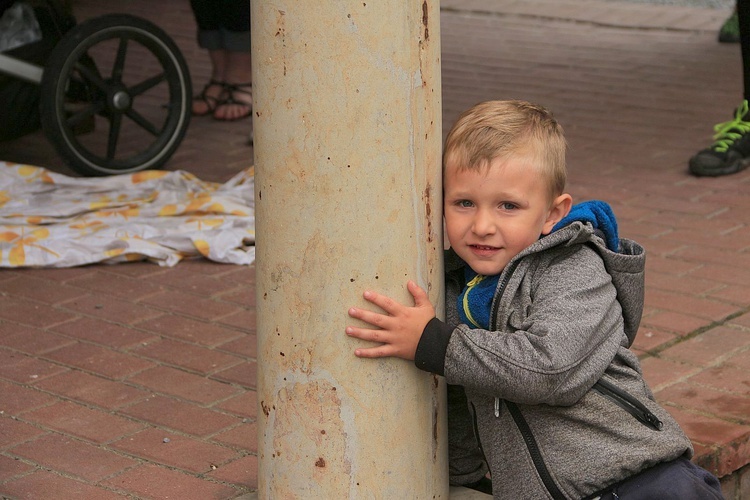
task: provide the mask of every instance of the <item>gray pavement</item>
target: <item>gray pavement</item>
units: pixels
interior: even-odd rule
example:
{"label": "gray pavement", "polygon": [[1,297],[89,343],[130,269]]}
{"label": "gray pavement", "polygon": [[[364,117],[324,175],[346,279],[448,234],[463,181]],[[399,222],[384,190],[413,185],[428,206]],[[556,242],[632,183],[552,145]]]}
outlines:
{"label": "gray pavement", "polygon": [[693,7],[724,9],[731,10],[734,6],[736,0],[599,0],[604,1],[626,3],[626,2],[659,5],[675,5]]}

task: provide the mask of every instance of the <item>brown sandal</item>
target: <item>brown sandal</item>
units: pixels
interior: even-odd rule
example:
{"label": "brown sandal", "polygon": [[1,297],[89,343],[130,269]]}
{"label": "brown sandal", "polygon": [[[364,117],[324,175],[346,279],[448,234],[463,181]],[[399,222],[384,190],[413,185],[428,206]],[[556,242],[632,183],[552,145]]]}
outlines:
{"label": "brown sandal", "polygon": [[[205,116],[214,113],[218,106],[224,102],[220,98],[225,92],[227,85],[226,83],[211,79],[204,87],[200,94],[193,97],[193,103],[202,102],[206,104],[206,111],[198,113],[193,110],[192,113],[195,116]],[[220,87],[219,93],[215,96],[208,95],[207,92],[210,88],[216,86]]]}
{"label": "brown sandal", "polygon": [[[230,84],[226,83],[224,86],[224,92],[219,102],[214,111],[213,115],[215,119],[223,121],[235,121],[247,118],[252,114],[252,83],[236,84]],[[217,117],[216,112],[224,106],[239,106],[243,108],[241,115],[230,118]],[[239,98],[243,95],[250,97]]]}

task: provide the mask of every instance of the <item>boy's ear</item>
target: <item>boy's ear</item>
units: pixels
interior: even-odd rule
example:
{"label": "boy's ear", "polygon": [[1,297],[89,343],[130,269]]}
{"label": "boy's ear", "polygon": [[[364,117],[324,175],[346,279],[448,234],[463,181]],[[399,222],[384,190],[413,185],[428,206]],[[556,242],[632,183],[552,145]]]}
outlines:
{"label": "boy's ear", "polygon": [[571,195],[564,193],[553,200],[553,202],[549,211],[547,220],[545,222],[543,229],[542,234],[549,234],[552,230],[554,226],[566,216],[568,215],[572,206],[572,199]]}

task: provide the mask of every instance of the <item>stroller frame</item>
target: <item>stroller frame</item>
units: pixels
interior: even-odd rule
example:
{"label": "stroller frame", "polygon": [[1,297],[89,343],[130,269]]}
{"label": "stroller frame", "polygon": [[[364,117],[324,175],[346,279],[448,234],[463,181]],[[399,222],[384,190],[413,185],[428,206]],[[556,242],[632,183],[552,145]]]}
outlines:
{"label": "stroller frame", "polygon": [[[107,175],[159,168],[167,162],[183,139],[190,121],[192,97],[190,75],[182,53],[168,34],[146,19],[126,14],[107,14],[75,24],[60,36],[43,66],[0,52],[0,72],[13,78],[39,85],[40,99],[39,117],[44,134],[71,168],[84,175]],[[61,7],[52,0],[45,0],[53,17],[63,15]],[[61,23],[55,22],[54,30],[60,30]]]}

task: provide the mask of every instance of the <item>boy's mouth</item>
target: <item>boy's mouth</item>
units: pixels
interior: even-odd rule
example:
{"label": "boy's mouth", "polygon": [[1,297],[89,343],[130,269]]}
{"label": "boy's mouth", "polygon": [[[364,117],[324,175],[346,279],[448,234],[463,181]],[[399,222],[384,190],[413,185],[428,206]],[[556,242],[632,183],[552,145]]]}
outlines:
{"label": "boy's mouth", "polygon": [[491,246],[487,245],[482,245],[474,244],[469,246],[470,250],[476,257],[481,258],[491,258],[495,256],[500,251],[500,247]]}

